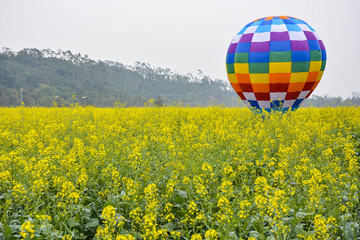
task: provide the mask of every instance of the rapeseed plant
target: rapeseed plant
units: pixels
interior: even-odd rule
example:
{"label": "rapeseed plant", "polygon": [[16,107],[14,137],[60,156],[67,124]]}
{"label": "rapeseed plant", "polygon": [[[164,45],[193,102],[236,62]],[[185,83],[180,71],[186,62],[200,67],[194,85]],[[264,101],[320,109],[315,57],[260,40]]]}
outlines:
{"label": "rapeseed plant", "polygon": [[172,107],[156,108],[101,108],[76,106],[71,108],[0,108],[0,239],[132,239],[341,239],[354,239],[359,237],[359,188],[360,111],[358,107],[335,108],[302,108],[295,112],[255,115],[247,109],[213,107],[205,108]]}

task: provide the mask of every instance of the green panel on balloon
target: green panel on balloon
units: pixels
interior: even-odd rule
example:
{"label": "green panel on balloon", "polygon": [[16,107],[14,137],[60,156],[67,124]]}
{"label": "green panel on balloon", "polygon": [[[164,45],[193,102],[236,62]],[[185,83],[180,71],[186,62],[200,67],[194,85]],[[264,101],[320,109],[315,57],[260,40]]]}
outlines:
{"label": "green panel on balloon", "polygon": [[291,72],[307,72],[309,71],[310,63],[311,62],[308,61],[304,62],[292,62],[292,65]]}
{"label": "green panel on balloon", "polygon": [[249,61],[249,53],[235,53],[235,62],[238,63],[248,63]]}
{"label": "green panel on balloon", "polygon": [[311,60],[312,61],[320,61],[322,60],[321,51],[317,50],[312,50],[311,52],[310,50]]}
{"label": "green panel on balloon", "polygon": [[269,73],[269,63],[249,63],[249,73]]}
{"label": "green panel on balloon", "polygon": [[234,64],[226,64],[228,74],[229,73],[230,74],[234,74],[235,73]]}
{"label": "green panel on balloon", "polygon": [[292,60],[291,56],[291,51],[273,51],[271,52],[270,53],[270,62],[291,62]]}
{"label": "green panel on balloon", "polygon": [[320,71],[324,71],[326,64],[326,60],[324,61],[322,61],[321,67]]}

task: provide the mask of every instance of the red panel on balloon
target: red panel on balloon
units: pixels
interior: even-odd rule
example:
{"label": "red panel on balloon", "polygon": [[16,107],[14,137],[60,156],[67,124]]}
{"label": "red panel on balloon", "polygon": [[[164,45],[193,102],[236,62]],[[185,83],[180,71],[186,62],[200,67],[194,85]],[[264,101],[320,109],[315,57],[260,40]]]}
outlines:
{"label": "red panel on balloon", "polygon": [[288,90],[289,84],[287,83],[279,83],[277,84],[270,84],[270,92],[287,92]]}
{"label": "red panel on balloon", "polygon": [[269,101],[270,99],[270,93],[256,93],[255,91],[254,95],[255,94],[256,99],[262,101],[260,100],[267,101],[265,100]]}
{"label": "red panel on balloon", "polygon": [[252,85],[250,84],[245,84],[239,83],[240,89],[241,87],[242,92],[253,92]]}
{"label": "red panel on balloon", "polygon": [[312,89],[312,88],[315,83],[316,82],[306,82],[304,87],[303,90],[303,91],[307,91]]}
{"label": "red panel on balloon", "polygon": [[297,99],[300,93],[300,91],[298,92],[288,92],[286,96],[285,100],[292,100]]}

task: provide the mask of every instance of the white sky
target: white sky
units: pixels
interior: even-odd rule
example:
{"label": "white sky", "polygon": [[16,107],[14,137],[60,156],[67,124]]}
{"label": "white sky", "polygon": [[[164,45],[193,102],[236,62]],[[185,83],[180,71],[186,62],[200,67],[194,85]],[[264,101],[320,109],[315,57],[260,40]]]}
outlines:
{"label": "white sky", "polygon": [[0,0],[0,47],[8,47],[16,51],[26,48],[44,48],[68,50],[88,56],[95,60],[111,60],[126,64],[132,65],[137,61],[148,63],[154,67],[170,68],[180,73],[195,72],[200,68],[206,75],[227,80],[225,69],[225,57],[230,41],[244,25],[260,17],[276,15],[287,15],[299,18],[305,21],[315,29],[323,40],[327,50],[328,60],[324,76],[313,94],[348,97],[354,92],[360,92],[359,70],[360,66],[360,32],[359,28],[360,0],[246,0],[90,0]]}

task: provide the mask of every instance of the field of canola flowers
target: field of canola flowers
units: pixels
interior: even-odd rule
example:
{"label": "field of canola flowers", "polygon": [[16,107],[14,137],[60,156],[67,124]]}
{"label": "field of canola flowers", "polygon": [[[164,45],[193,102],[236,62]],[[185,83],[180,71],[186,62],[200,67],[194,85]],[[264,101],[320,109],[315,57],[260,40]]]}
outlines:
{"label": "field of canola flowers", "polygon": [[92,107],[58,108],[0,108],[0,239],[113,239],[120,240],[143,239],[306,239],[359,239],[360,204],[359,199],[359,176],[360,108],[353,107],[337,108],[304,108],[289,114],[273,114],[263,117],[255,115],[247,109],[213,107],[205,108],[170,107],[158,108],[96,108]]}

